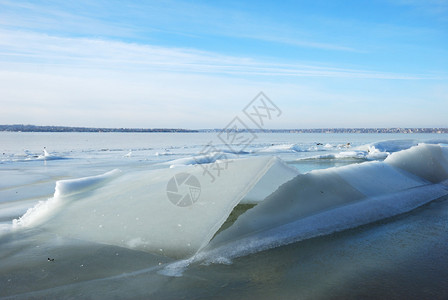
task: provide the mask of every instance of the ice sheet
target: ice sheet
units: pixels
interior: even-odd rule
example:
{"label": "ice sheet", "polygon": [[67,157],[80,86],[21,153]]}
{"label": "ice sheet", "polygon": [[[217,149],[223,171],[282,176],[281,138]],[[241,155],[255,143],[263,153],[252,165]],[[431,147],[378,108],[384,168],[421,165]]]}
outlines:
{"label": "ice sheet", "polygon": [[[447,166],[444,153],[439,145],[420,145],[408,150],[396,153],[384,162],[368,162],[341,167],[315,171],[305,174],[301,174],[284,184],[265,200],[240,216],[232,226],[218,234],[211,243],[209,247],[216,247],[237,239],[249,236],[306,218],[329,211],[334,210],[346,205],[354,205],[359,202],[369,201],[373,198],[383,197],[385,211],[374,206],[364,205],[358,206],[371,211],[369,212],[360,211],[359,214],[371,216],[364,221],[368,223],[372,219],[380,219],[391,214],[387,210],[388,205],[402,207],[403,211],[417,207],[418,200],[423,206],[431,196],[431,191],[436,189],[438,198],[448,192],[442,185],[432,188],[431,182],[435,183],[448,179]],[[410,189],[418,196],[410,207],[406,205]],[[325,220],[331,225],[334,220],[330,218]],[[387,204],[387,201],[399,201],[395,203]],[[363,223],[358,220],[356,224]]]}
{"label": "ice sheet", "polygon": [[[225,161],[221,166],[222,170],[215,179],[205,173],[202,165],[183,167],[180,174],[189,174],[200,181],[200,194],[196,202],[188,206],[179,206],[172,203],[167,196],[168,184],[173,177],[179,175],[179,169],[167,169],[117,174],[117,171],[108,174],[75,180],[59,181],[56,187],[55,197],[31,209],[19,220],[15,222],[16,228],[25,227],[34,227],[39,224],[42,229],[57,233],[63,236],[163,254],[172,257],[185,257],[193,254],[206,245],[224,222],[232,210],[265,173],[275,165],[282,164],[278,159],[270,157],[255,158]],[[189,191],[180,189],[184,186],[191,189],[192,185],[178,184],[178,194]],[[216,167],[216,165],[207,165],[207,167]]]}

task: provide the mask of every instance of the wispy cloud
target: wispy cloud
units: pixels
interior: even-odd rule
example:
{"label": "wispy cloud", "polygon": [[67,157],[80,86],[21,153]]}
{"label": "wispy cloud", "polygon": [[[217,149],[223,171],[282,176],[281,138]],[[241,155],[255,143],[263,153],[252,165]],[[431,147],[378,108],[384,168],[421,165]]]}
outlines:
{"label": "wispy cloud", "polygon": [[[115,10],[116,2],[98,1],[93,3],[89,1],[77,1],[78,5],[68,4],[62,5],[53,5],[46,3],[35,4],[28,2],[19,2],[4,0],[0,4],[4,9],[0,13],[0,25],[26,30],[60,33],[65,32],[89,37],[94,36],[113,37],[125,39],[132,38],[151,39],[151,33],[156,32],[174,35],[197,37],[211,35],[231,38],[256,40],[273,43],[290,45],[296,47],[334,51],[360,51],[352,47],[310,37],[316,33],[309,29],[297,28],[278,23],[250,13],[236,11],[230,8],[216,8],[211,5],[178,1],[131,3],[120,9],[126,9],[121,13]],[[125,20],[134,20],[129,23]],[[89,9],[93,9],[93,13]]]}
{"label": "wispy cloud", "polygon": [[345,78],[400,79],[408,80],[419,79],[438,79],[441,75],[425,74],[400,74],[359,69],[341,68],[267,62],[245,57],[227,56],[216,53],[190,49],[165,47],[87,38],[70,38],[27,32],[0,30],[0,62],[5,69],[7,66],[32,64],[37,65],[55,65],[76,68],[87,68],[91,69],[145,71],[155,72],[160,71],[172,73],[199,73],[221,75],[244,76],[321,77]]}

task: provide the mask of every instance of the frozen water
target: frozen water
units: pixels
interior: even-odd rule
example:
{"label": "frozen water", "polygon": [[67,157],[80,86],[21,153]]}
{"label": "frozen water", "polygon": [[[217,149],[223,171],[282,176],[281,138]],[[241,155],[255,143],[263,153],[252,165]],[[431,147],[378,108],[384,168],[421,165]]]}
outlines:
{"label": "frozen water", "polygon": [[[240,153],[232,153],[222,144],[216,144],[217,154],[199,155],[214,134],[65,134],[19,134],[1,133],[3,154],[0,164],[0,257],[0,295],[18,299],[84,297],[178,298],[185,294],[197,299],[199,291],[212,290],[219,276],[226,274],[215,291],[230,293],[235,288],[244,296],[256,286],[266,293],[274,282],[280,298],[290,274],[309,266],[300,274],[314,292],[337,286],[342,289],[356,277],[366,284],[372,283],[372,278],[391,278],[390,269],[400,270],[397,278],[430,278],[437,288],[430,292],[444,299],[448,292],[443,285],[446,271],[446,197],[448,190],[448,164],[447,139],[442,136],[421,136],[375,135],[332,135],[260,134],[260,138]],[[344,237],[358,234],[375,242],[374,247],[357,240],[349,244]],[[300,251],[300,260],[290,263],[297,254],[286,249],[302,249],[305,244],[309,249]],[[293,293],[298,278],[294,276],[286,286]],[[417,272],[408,272],[402,261],[408,266],[423,265]],[[186,196],[177,204],[173,204],[169,195]],[[188,179],[190,174],[199,180],[200,188]],[[378,268],[379,277],[371,277],[372,267]],[[313,258],[320,267],[311,268]],[[370,257],[376,250],[382,257]],[[374,231],[375,235],[365,231],[365,226]],[[366,248],[368,255],[355,249]],[[327,273],[339,279],[324,278]],[[222,268],[208,263],[226,264]],[[384,295],[389,286],[382,284]],[[177,191],[172,192],[171,178]],[[162,275],[181,276],[170,279]],[[267,249],[271,250],[248,256]],[[328,235],[337,232],[342,235]]]}

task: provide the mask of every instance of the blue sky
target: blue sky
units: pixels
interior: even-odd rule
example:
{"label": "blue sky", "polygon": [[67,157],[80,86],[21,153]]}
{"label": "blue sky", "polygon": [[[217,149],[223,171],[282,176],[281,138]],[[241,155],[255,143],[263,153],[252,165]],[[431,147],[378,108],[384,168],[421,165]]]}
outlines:
{"label": "blue sky", "polygon": [[2,109],[0,123],[108,127],[157,127],[218,128],[226,126],[262,90],[284,112],[279,118],[269,124],[268,128],[373,127],[448,127],[448,0],[308,1],[10,1],[0,0],[0,102]]}

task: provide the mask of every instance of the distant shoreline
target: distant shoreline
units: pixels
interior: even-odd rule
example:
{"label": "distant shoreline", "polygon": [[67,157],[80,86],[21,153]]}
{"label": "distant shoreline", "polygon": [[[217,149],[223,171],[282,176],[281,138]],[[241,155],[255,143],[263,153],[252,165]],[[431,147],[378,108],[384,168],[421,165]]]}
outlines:
{"label": "distant shoreline", "polygon": [[[195,130],[176,128],[107,128],[85,127],[53,126],[45,126],[29,125],[15,124],[13,125],[0,125],[0,131],[5,132],[98,132],[103,132],[140,133],[162,132],[169,133],[189,133],[212,132],[220,132],[225,129],[203,129]],[[448,133],[448,128],[316,128],[314,129],[246,129],[238,130],[238,132],[244,132],[251,131],[257,133],[265,132],[268,133]]]}

